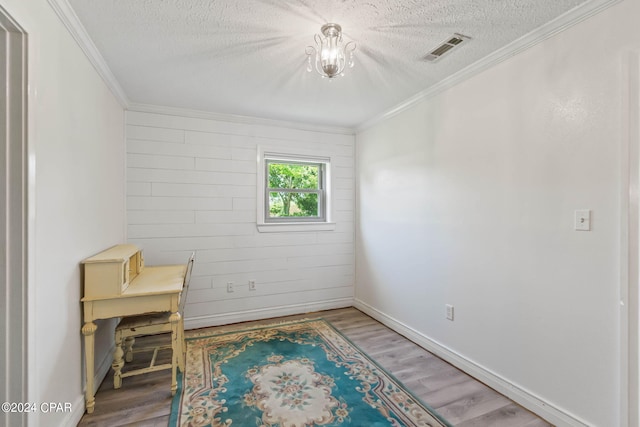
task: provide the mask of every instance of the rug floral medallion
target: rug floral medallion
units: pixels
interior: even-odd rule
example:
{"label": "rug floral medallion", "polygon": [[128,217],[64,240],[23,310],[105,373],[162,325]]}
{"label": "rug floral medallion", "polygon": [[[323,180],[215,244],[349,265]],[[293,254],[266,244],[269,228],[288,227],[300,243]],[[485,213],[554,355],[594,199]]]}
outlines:
{"label": "rug floral medallion", "polygon": [[201,332],[187,338],[187,362],[173,404],[169,426],[191,427],[226,426],[242,427],[381,426],[451,426],[445,420],[405,389],[403,385],[369,358],[323,319],[313,319],[228,331],[209,336]]}

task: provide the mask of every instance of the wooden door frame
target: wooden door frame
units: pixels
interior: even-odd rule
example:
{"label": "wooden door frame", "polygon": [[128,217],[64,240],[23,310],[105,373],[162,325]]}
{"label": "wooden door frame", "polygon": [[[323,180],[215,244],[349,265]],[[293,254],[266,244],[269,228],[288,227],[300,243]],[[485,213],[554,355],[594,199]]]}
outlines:
{"label": "wooden door frame", "polygon": [[[1,303],[2,321],[0,330],[2,346],[0,357],[1,396],[0,402],[27,402],[27,368],[28,364],[27,353],[27,276],[28,244],[27,226],[28,220],[27,203],[28,197],[27,174],[28,170],[27,155],[27,107],[28,91],[27,68],[27,34],[7,12],[0,5],[0,56],[6,66],[0,69],[1,92],[6,102],[0,102],[0,158],[4,171],[0,173],[2,200],[0,215],[3,226],[0,233],[4,248],[0,259],[0,270],[5,277]],[[27,426],[26,414],[22,413],[6,413],[0,412],[0,424],[16,426]]]}
{"label": "wooden door frame", "polygon": [[620,258],[621,263],[620,278],[620,426],[625,427],[640,427],[640,294],[639,290],[640,278],[640,51],[630,51],[626,56],[622,81],[623,97],[621,165],[621,235]]}

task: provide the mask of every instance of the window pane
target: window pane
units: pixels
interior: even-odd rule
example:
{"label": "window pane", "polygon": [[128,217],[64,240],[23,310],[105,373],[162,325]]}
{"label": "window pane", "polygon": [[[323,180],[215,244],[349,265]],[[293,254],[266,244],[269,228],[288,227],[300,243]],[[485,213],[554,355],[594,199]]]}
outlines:
{"label": "window pane", "polygon": [[277,192],[269,192],[269,217],[273,218],[278,217],[318,217],[319,208],[318,199],[318,193]]}
{"label": "window pane", "polygon": [[268,163],[269,188],[294,189],[318,189],[319,177],[319,166],[316,164],[303,164],[281,163]]}

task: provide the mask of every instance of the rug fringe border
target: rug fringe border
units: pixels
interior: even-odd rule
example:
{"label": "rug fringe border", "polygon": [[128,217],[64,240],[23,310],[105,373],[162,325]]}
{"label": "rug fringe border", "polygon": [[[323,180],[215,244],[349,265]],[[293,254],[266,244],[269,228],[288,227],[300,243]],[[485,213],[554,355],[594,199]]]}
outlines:
{"label": "rug fringe border", "polygon": [[287,324],[298,323],[306,323],[312,321],[323,320],[329,324],[331,323],[322,317],[313,317],[311,318],[304,318],[278,321],[274,321],[269,323],[260,323],[252,325],[247,323],[254,323],[252,322],[244,322],[232,325],[208,327],[185,331],[185,340],[187,341],[227,334],[230,333],[245,331],[256,329],[262,329],[280,326]]}

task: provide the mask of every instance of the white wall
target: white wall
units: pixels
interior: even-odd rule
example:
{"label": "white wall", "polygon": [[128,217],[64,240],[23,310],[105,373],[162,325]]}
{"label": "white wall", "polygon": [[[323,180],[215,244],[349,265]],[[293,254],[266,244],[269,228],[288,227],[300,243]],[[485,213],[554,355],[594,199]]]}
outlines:
{"label": "white wall", "polygon": [[[540,413],[560,416],[554,422],[607,427],[621,425],[620,410],[619,331],[621,165],[623,101],[623,64],[629,50],[640,47],[636,18],[640,11],[637,2],[625,1],[460,84],[358,134],[356,146],[357,172],[356,304],[376,316],[406,329],[490,378],[515,385],[510,394],[522,396],[535,408],[541,398]],[[573,231],[573,216],[576,209],[592,209],[592,232]],[[455,305],[455,321],[445,320],[445,304]]]}
{"label": "white wall", "polygon": [[[352,305],[354,288],[354,136],[350,134],[298,129],[263,121],[229,121],[130,111],[126,113],[127,131],[127,206],[128,240],[144,249],[146,265],[184,262],[191,251],[197,252],[185,316],[187,327],[198,327]],[[332,165],[335,231],[260,233],[256,227],[257,146],[265,150],[331,157]],[[256,291],[248,290],[248,280],[256,280]],[[227,293],[227,282],[234,282],[235,292]]]}
{"label": "white wall", "polygon": [[[84,411],[84,386],[80,299],[81,295],[80,260],[124,240],[125,222],[124,199],[124,112],[45,0],[3,0],[3,6],[28,33],[28,63],[29,85],[28,118],[30,167],[29,274],[28,292],[29,304],[28,394],[30,402],[70,402],[73,406],[73,413],[43,413],[39,411],[30,415],[28,425],[75,425]],[[96,339],[97,367],[107,358],[113,337],[108,324],[101,323]]]}

